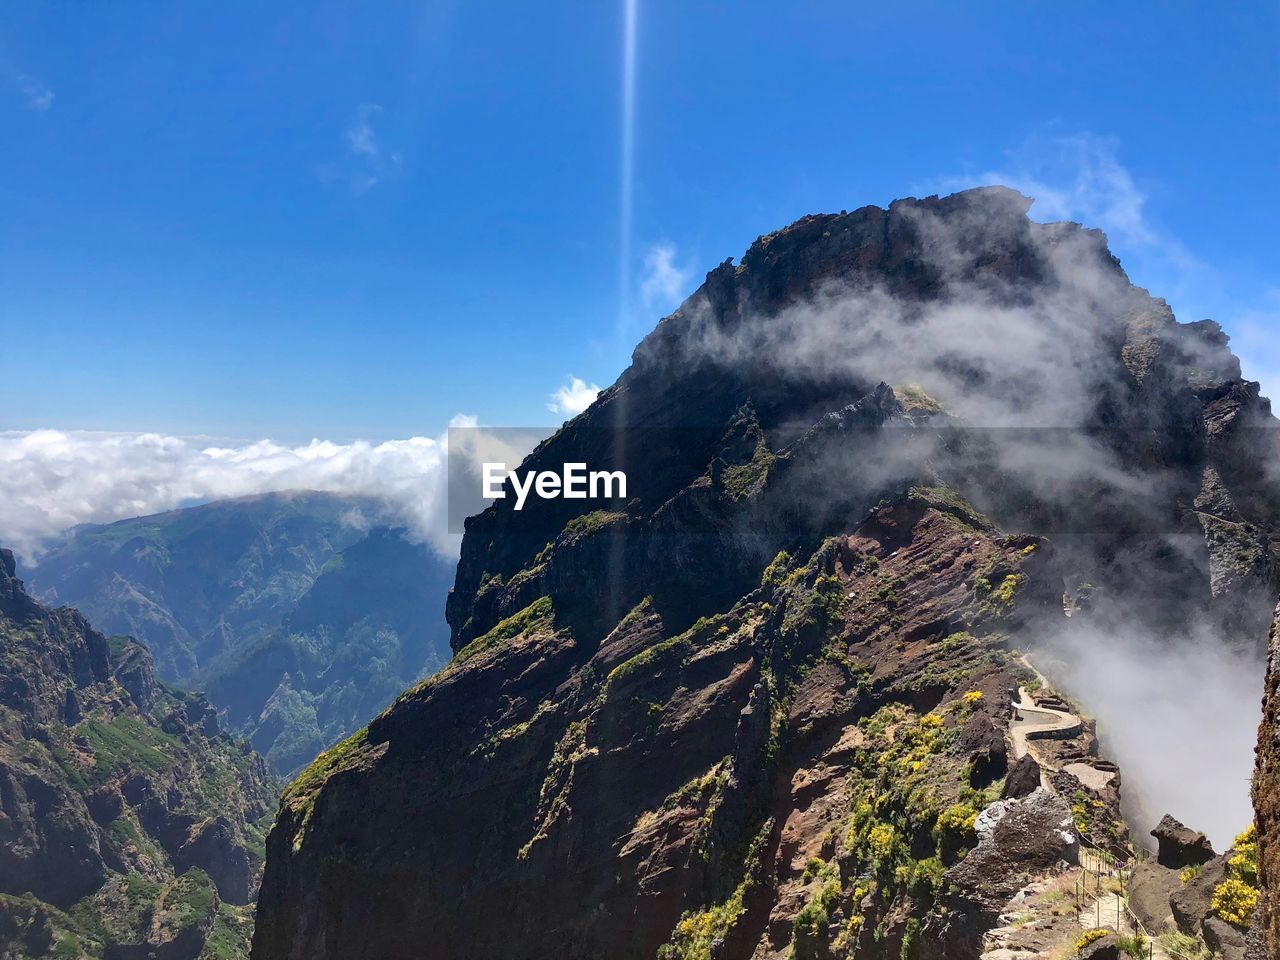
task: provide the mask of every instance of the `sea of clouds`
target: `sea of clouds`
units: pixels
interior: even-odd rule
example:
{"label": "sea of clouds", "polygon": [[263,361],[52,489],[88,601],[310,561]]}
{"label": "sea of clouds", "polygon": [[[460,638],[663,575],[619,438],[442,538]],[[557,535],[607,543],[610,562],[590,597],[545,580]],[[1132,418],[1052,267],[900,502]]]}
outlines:
{"label": "sea of clouds", "polygon": [[[86,522],[106,522],[163,511],[200,502],[297,488],[381,497],[406,526],[448,556],[456,553],[458,540],[445,532],[446,437],[419,437],[375,443],[361,440],[343,443],[317,439],[293,446],[267,440],[231,445],[153,433],[109,433],[49,430],[0,433],[0,544],[16,551],[27,564],[37,562],[43,547],[64,530]],[[471,418],[456,418],[453,425],[475,427]]]}

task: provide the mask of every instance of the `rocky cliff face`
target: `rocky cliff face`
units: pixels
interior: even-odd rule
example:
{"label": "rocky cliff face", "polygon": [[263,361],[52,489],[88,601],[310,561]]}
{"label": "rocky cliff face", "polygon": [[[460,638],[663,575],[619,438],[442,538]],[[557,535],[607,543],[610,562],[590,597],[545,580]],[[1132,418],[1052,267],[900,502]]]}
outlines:
{"label": "rocky cliff face", "polygon": [[287,791],[270,838],[253,953],[257,959],[368,957],[968,957],[1013,932],[995,930],[1009,902],[1079,858],[1080,846],[1119,850],[1126,844],[1115,766],[1100,763],[1091,730],[1060,699],[1026,700],[1040,681],[1012,649],[1072,619],[1125,615],[1170,629],[1195,619],[1248,632],[1275,581],[1276,510],[1267,449],[1255,433],[1271,424],[1269,406],[1240,375],[1216,324],[1177,324],[1163,303],[1132,287],[1096,232],[1028,221],[1026,199],[995,188],[798,221],[710,273],[704,286],[644,341],[620,381],[528,458],[525,468],[554,469],[569,461],[628,472],[627,500],[501,502],[469,521],[448,612],[455,656],[443,673],[411,690],[366,729],[321,757]]}
{"label": "rocky cliff face", "polygon": [[107,640],[73,609],[50,610],[29,597],[16,577],[12,553],[0,551],[0,876],[0,953],[7,957],[161,957],[236,956],[245,954],[275,787],[262,760],[246,745],[220,732],[214,711],[202,697],[177,691],[156,680],[147,650],[124,638]]}
{"label": "rocky cliff face", "polygon": [[1257,752],[1257,768],[1253,787],[1258,843],[1258,878],[1261,890],[1256,923],[1266,952],[1259,956],[1280,957],[1280,607],[1277,607],[1270,636],[1267,675]]}

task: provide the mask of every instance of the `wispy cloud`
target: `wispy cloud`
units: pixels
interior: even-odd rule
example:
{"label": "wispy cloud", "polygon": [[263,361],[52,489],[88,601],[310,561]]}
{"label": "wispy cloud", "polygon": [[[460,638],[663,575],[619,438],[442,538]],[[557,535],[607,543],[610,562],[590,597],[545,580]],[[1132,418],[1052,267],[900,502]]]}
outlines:
{"label": "wispy cloud", "polygon": [[587,408],[596,398],[602,389],[597,384],[588,384],[580,378],[570,375],[567,383],[559,387],[551,396],[546,408],[567,418],[577,415]]}
{"label": "wispy cloud", "polygon": [[1280,294],[1274,289],[1264,292],[1259,303],[1249,303],[1218,270],[1198,257],[1148,213],[1148,190],[1121,160],[1119,140],[1086,132],[1065,134],[1051,131],[1033,136],[1007,153],[1000,168],[946,177],[928,184],[920,191],[945,193],[972,186],[998,184],[1009,186],[1035,199],[1031,215],[1040,221],[1071,220],[1102,229],[1138,283],[1154,288],[1178,308],[1183,320],[1200,319],[1208,310],[1222,321],[1243,364],[1245,375],[1262,382],[1264,395],[1280,398],[1280,339],[1274,333],[1280,326]]}
{"label": "wispy cloud", "polygon": [[7,70],[15,87],[21,95],[27,107],[34,110],[43,112],[51,108],[54,102],[55,96],[54,91],[37,78],[9,64],[0,62]]}
{"label": "wispy cloud", "polygon": [[651,246],[646,254],[641,286],[641,292],[646,306],[673,307],[689,292],[687,288],[692,275],[692,269],[676,264],[677,252],[675,245],[670,243],[658,243]]}
{"label": "wispy cloud", "polygon": [[1238,316],[1228,318],[1224,325],[1232,337],[1233,345],[1241,359],[1244,376],[1260,382],[1263,395],[1271,399],[1276,412],[1280,414],[1280,287],[1272,287],[1261,304],[1244,309]]}
{"label": "wispy cloud", "polygon": [[1087,133],[1033,136],[1005,154],[1007,160],[999,169],[943,178],[940,189],[947,192],[972,186],[998,184],[1014,188],[1036,200],[1032,213],[1039,220],[1072,220],[1103,229],[1111,238],[1125,244],[1140,246],[1164,245],[1172,243],[1150,224],[1145,210],[1147,197],[1128,168],[1117,158],[1118,140]]}
{"label": "wispy cloud", "polygon": [[373,125],[373,119],[382,113],[382,106],[375,104],[361,104],[357,110],[357,117],[345,131],[344,138],[351,153],[368,159],[373,162],[381,160],[381,149]]}
{"label": "wispy cloud", "polygon": [[354,196],[362,195],[399,170],[401,162],[401,153],[385,148],[375,125],[385,109],[377,103],[362,103],[357,108],[353,118],[343,131],[342,140],[347,154],[340,162],[321,165],[320,178],[327,182],[344,182]]}

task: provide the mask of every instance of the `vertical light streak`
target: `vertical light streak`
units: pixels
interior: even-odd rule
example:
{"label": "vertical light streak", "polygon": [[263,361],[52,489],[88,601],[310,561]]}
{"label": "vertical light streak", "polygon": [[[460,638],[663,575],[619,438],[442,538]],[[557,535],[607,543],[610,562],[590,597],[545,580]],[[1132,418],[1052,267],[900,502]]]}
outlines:
{"label": "vertical light streak", "polygon": [[631,272],[635,121],[636,59],[638,0],[623,0],[623,56],[620,192],[619,227],[619,303],[618,334],[621,347],[625,350],[628,338],[631,302]]}

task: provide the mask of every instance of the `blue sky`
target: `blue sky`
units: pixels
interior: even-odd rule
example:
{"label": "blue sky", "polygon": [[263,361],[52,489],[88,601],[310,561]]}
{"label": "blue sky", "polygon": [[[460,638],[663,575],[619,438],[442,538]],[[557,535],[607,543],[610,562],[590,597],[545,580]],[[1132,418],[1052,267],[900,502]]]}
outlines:
{"label": "blue sky", "polygon": [[612,382],[637,339],[714,265],[795,217],[1001,179],[1045,197],[1032,215],[1082,217],[1105,228],[1134,280],[1169,299],[1184,321],[1212,315],[1234,333],[1249,373],[1280,389],[1277,193],[1280,9],[1274,4],[923,4],[639,2],[636,45],[633,212],[625,307],[620,300],[623,9],[620,3],[221,3],[9,4],[0,35],[0,336],[4,393],[0,430],[111,430],[290,441],[435,435],[459,411],[496,425],[556,422],[548,397],[574,375],[593,385]]}

